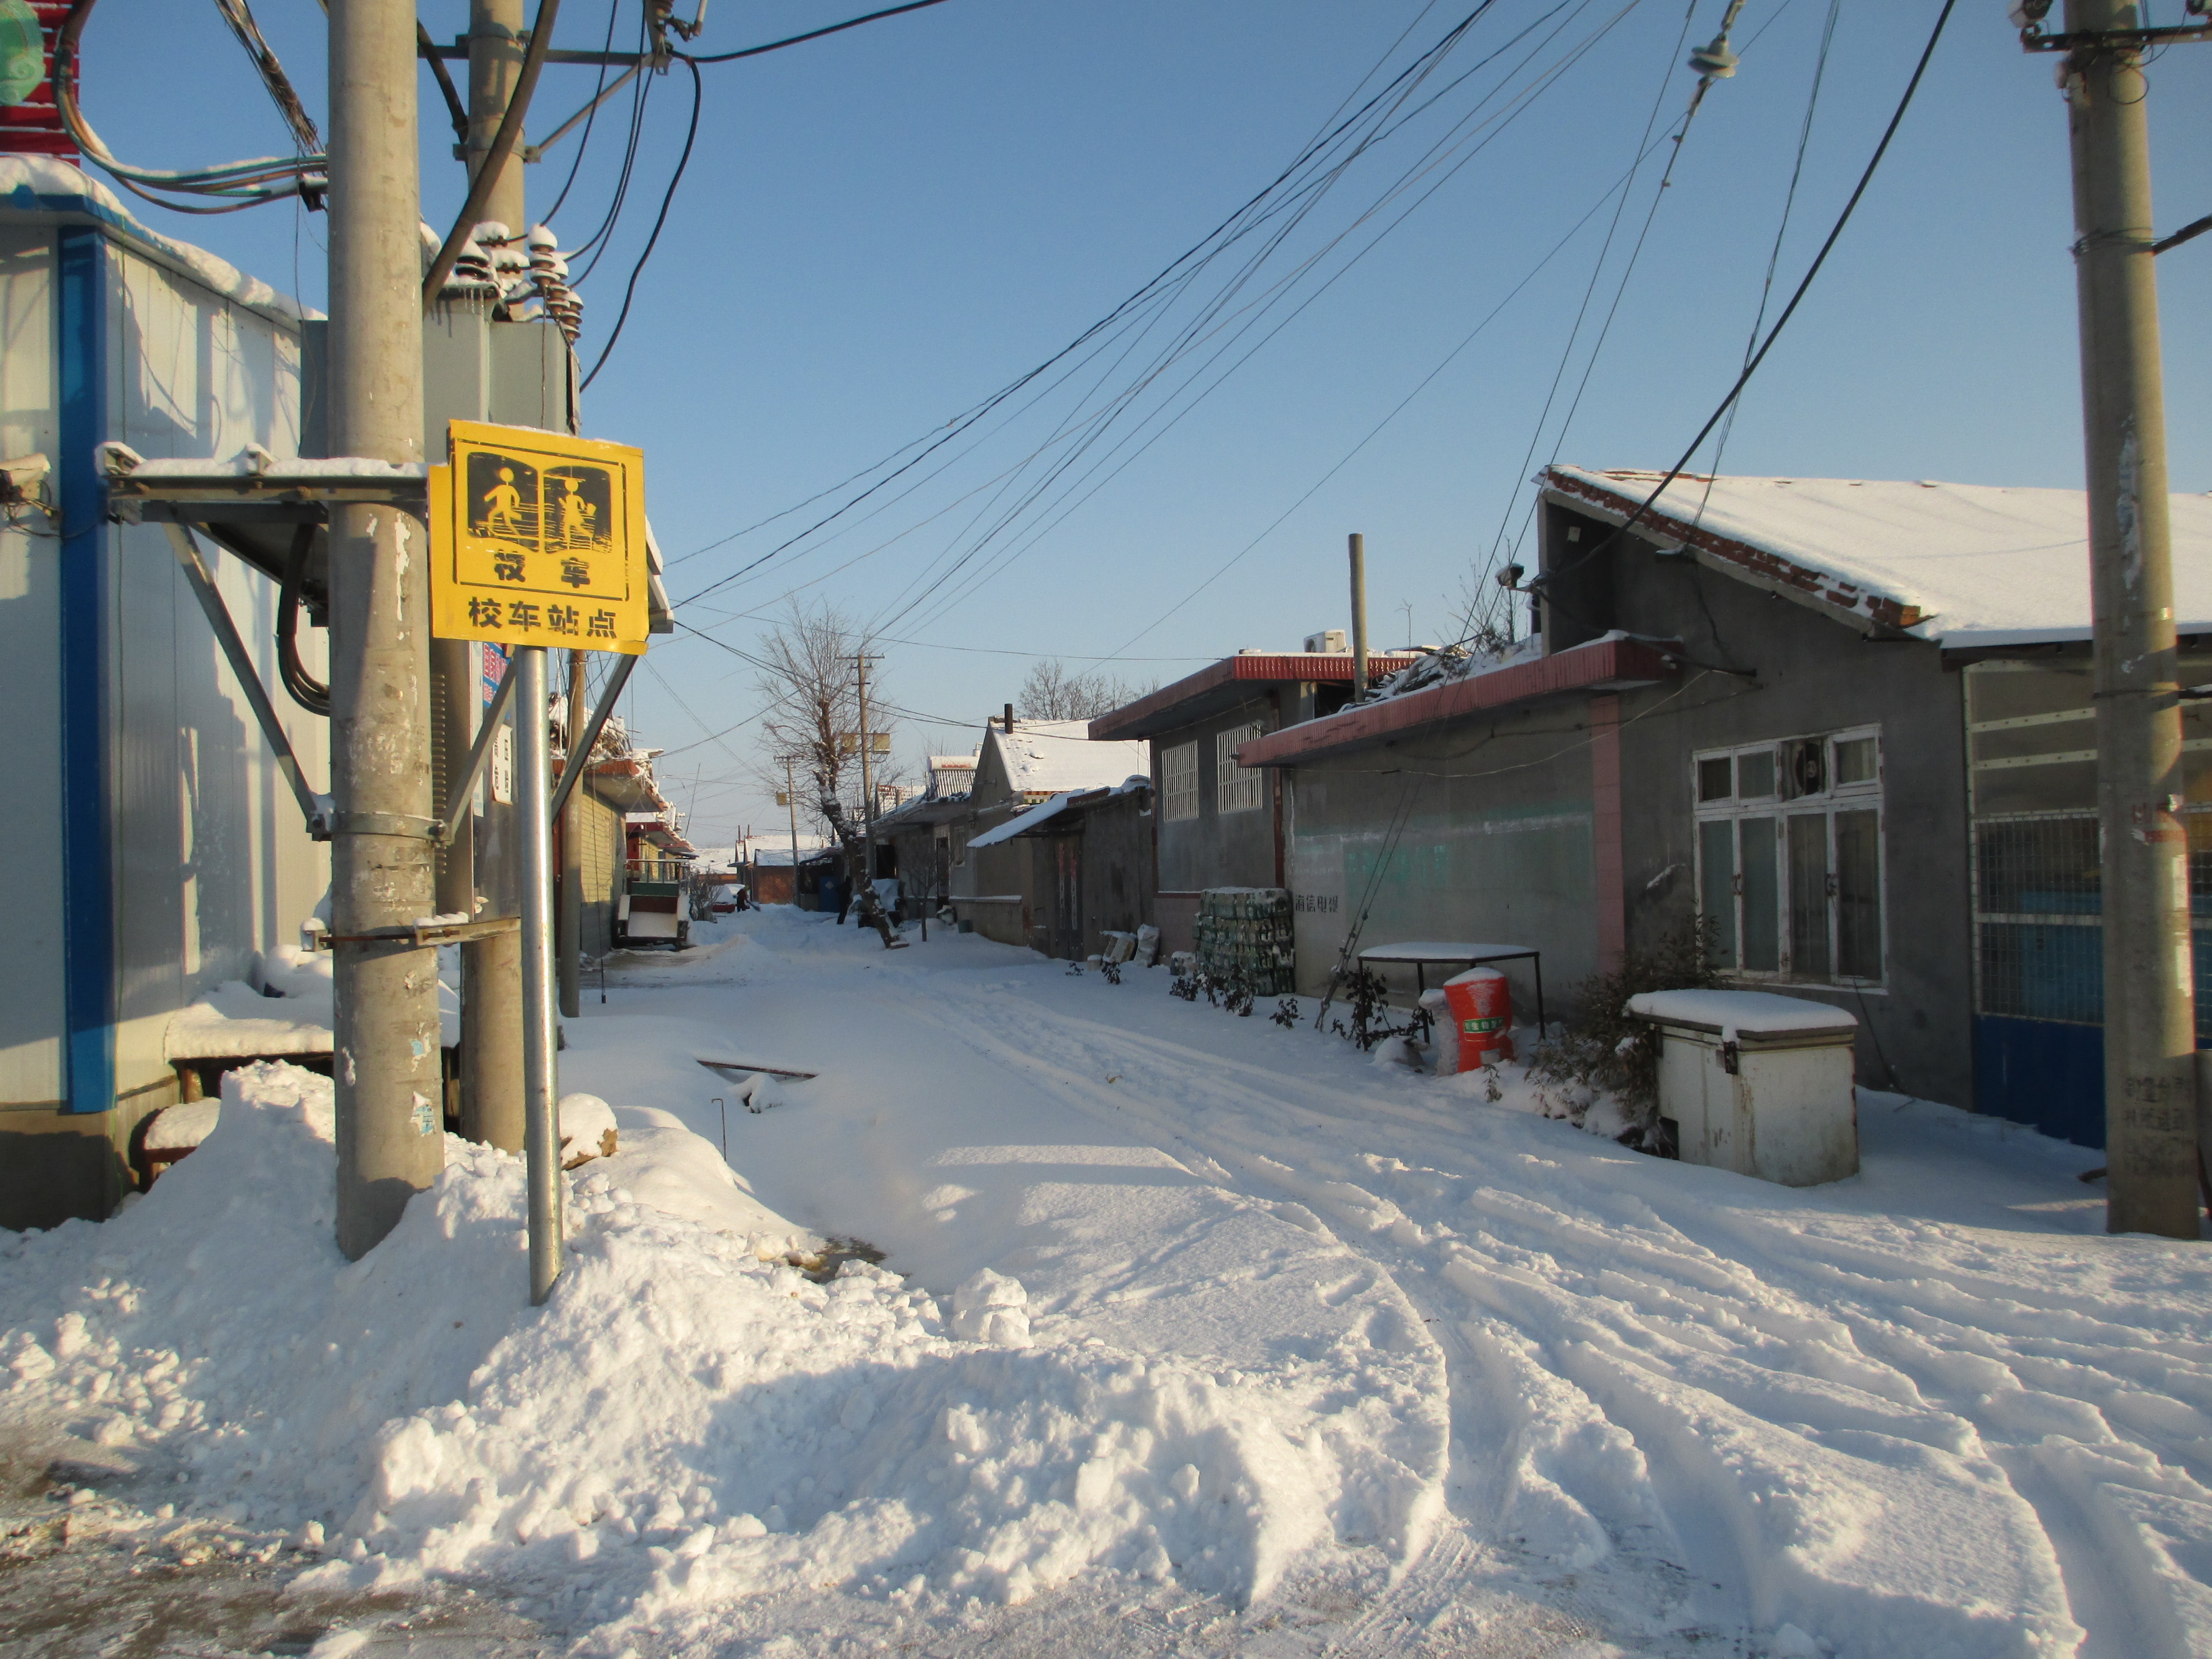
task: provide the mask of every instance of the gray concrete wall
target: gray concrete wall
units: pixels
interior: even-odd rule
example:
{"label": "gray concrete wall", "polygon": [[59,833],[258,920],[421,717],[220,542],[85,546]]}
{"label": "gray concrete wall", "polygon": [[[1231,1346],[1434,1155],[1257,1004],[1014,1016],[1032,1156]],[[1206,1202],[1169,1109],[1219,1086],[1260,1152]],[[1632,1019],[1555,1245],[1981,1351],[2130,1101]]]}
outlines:
{"label": "gray concrete wall", "polygon": [[1152,831],[1157,814],[1149,799],[1132,792],[1085,812],[1082,874],[1085,955],[1102,951],[1105,930],[1128,932],[1155,922],[1156,872],[1153,866]]}
{"label": "gray concrete wall", "polygon": [[[1277,882],[1273,779],[1267,781],[1259,808],[1222,814],[1218,809],[1218,793],[1215,746],[1218,732],[1257,720],[1272,732],[1281,723],[1273,701],[1263,689],[1235,709],[1152,738],[1153,771],[1158,839],[1158,887],[1164,891],[1188,892],[1218,886],[1273,886]],[[1162,756],[1166,750],[1194,742],[1198,751],[1198,817],[1171,823],[1165,816]]]}
{"label": "gray concrete wall", "polygon": [[[1597,969],[1593,794],[1586,699],[1574,698],[1453,724],[1416,738],[1296,769],[1288,781],[1289,884],[1293,893],[1297,987],[1310,994],[1323,988],[1364,901],[1370,908],[1362,946],[1425,939],[1518,944],[1540,951],[1549,1011],[1555,1015],[1571,1003],[1570,987]],[[1500,963],[1512,981],[1517,1013],[1534,1004],[1533,974],[1528,963]],[[1386,971],[1401,999],[1410,999],[1415,980],[1410,969]],[[1393,838],[1392,823],[1403,813],[1403,829]]]}
{"label": "gray concrete wall", "polygon": [[[1556,641],[1571,641],[1600,624],[1681,639],[1692,661],[1676,684],[1623,696],[1621,740],[1624,877],[1628,948],[1647,949],[1695,915],[1694,752],[1877,724],[1881,736],[1886,983],[1863,988],[1761,980],[1762,988],[1844,1006],[1863,1022],[1857,1056],[1860,1082],[1964,1106],[1972,1104],[1971,932],[1961,674],[1946,671],[1934,644],[1872,641],[1845,624],[1683,558],[1661,557],[1642,542],[1628,542],[1578,581],[1570,589],[1578,617],[1557,605],[1548,621]],[[1603,532],[1595,521],[1547,507],[1547,558],[1577,556],[1559,532],[1579,522],[1585,547]]]}

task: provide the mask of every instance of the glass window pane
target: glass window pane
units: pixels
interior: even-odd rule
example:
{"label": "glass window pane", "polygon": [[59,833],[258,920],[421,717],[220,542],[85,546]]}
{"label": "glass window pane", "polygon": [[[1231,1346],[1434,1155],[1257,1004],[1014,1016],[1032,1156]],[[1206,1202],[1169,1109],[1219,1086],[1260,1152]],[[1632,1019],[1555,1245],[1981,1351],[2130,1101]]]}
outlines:
{"label": "glass window pane", "polygon": [[1838,812],[1834,819],[1837,897],[1836,934],[1837,972],[1842,977],[1878,981],[1881,975],[1881,848],[1878,813],[1869,810]]}
{"label": "glass window pane", "polygon": [[1769,816],[1740,820],[1742,933],[1741,948],[1743,969],[1752,971],[1776,971],[1779,966],[1779,887],[1777,854],[1776,820]]}
{"label": "glass window pane", "polygon": [[1821,980],[1829,977],[1827,819],[1825,815],[1800,815],[1789,819],[1790,956],[1795,977]]}
{"label": "glass window pane", "polygon": [[1716,966],[1727,970],[1736,967],[1735,823],[1728,820],[1708,821],[1699,825],[1699,869],[1701,907],[1711,928],[1711,959]]}
{"label": "glass window pane", "polygon": [[1838,786],[1873,782],[1876,775],[1876,739],[1870,736],[1835,742],[1835,781]]}
{"label": "glass window pane", "polygon": [[1700,759],[1698,763],[1698,798],[1701,802],[1729,799],[1733,793],[1732,781],[1733,762],[1729,756]]}
{"label": "glass window pane", "polygon": [[1737,758],[1737,763],[1741,799],[1750,799],[1769,798],[1775,794],[1774,755],[1771,748],[1741,753]]}

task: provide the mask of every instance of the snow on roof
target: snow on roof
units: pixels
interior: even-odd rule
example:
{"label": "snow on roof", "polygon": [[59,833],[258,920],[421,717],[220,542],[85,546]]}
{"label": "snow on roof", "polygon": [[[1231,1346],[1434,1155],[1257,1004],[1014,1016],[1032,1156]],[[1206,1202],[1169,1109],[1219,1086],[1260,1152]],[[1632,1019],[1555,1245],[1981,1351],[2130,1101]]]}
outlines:
{"label": "snow on roof", "polygon": [[1097,805],[1098,795],[1117,796],[1150,786],[1149,775],[1133,775],[1115,786],[1060,792],[995,828],[971,839],[966,845],[971,849],[991,847],[1028,833],[1055,817],[1078,799],[1084,799],[1086,805]]}
{"label": "snow on roof", "polygon": [[304,318],[320,314],[305,310],[293,299],[204,250],[157,233],[139,222],[106,186],[76,166],[57,157],[27,154],[0,155],[0,206],[20,212],[79,213],[110,227],[147,252],[222,297],[270,313],[295,326]]}
{"label": "snow on roof", "polygon": [[1638,994],[1628,1000],[1626,1010],[1632,1015],[1660,1023],[1717,1031],[1730,1041],[1740,1032],[1770,1036],[1814,1031],[1856,1030],[1858,1021],[1849,1011],[1823,1003],[1765,992],[1681,989]]}
{"label": "snow on roof", "polygon": [[[1645,520],[1657,540],[1686,542],[1819,600],[1958,647],[2089,638],[2091,615],[2085,493],[2073,490],[1916,482],[1683,476],[1669,485]],[[2174,495],[2171,499],[2176,619],[2183,632],[2212,631],[2212,496]],[[1663,474],[1553,465],[1540,480],[1561,495],[1599,507],[1618,520],[1641,503]]]}
{"label": "snow on roof", "polygon": [[1041,796],[1113,787],[1136,775],[1150,775],[1150,744],[1144,740],[1096,742],[1090,739],[1088,720],[1018,721],[1012,734],[993,726],[988,739],[1000,746],[1011,787],[1018,793]]}

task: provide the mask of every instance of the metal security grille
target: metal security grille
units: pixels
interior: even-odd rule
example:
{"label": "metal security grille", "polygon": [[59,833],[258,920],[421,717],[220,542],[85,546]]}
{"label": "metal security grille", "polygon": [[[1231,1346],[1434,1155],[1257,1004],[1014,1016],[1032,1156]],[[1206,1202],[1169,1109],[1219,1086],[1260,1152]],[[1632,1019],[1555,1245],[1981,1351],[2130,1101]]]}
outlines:
{"label": "metal security grille", "polygon": [[[2091,1025],[2103,1023],[2102,896],[2100,830],[2094,803],[2094,707],[2087,668],[1990,661],[1967,670],[1967,710],[1972,826],[1972,850],[1977,1011],[1983,1014]],[[2185,721],[2191,799],[2183,814],[2188,833],[2198,1034],[2212,1036],[2212,798],[2201,767],[2212,746],[2193,714]]]}

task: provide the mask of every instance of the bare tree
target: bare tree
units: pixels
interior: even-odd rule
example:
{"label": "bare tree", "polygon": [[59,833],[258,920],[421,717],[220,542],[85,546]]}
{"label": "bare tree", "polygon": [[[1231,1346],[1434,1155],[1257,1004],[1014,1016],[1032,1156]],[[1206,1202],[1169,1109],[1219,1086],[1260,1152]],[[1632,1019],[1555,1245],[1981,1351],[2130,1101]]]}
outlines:
{"label": "bare tree", "polygon": [[[849,617],[827,603],[809,609],[794,601],[785,617],[761,642],[756,690],[767,712],[762,725],[767,751],[760,765],[759,780],[779,793],[786,788],[786,757],[791,757],[802,817],[817,834],[833,834],[834,826],[821,805],[823,799],[859,800],[860,723],[855,658],[866,647],[865,636]],[[879,679],[871,668],[868,727],[877,733],[889,732],[892,724],[881,711]],[[877,780],[890,782],[895,775],[887,755],[875,769]]]}
{"label": "bare tree", "polygon": [[1133,687],[1101,671],[1070,672],[1059,659],[1046,658],[1034,664],[1018,696],[1017,706],[1023,718],[1036,720],[1095,719],[1146,694],[1157,686]]}

